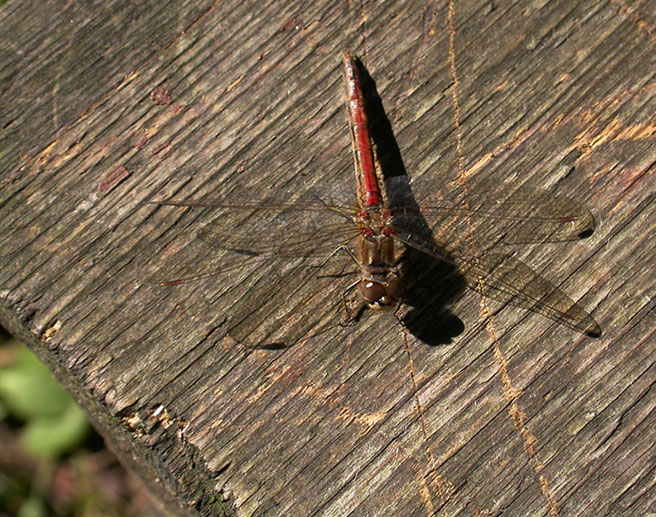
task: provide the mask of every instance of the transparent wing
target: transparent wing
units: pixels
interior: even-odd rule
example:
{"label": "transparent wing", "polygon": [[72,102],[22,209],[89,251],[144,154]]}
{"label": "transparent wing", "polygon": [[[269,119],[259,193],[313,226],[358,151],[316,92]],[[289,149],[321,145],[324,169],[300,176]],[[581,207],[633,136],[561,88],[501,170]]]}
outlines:
{"label": "transparent wing", "polygon": [[311,229],[303,229],[299,223],[268,224],[264,231],[243,230],[246,234],[231,233],[224,222],[217,221],[201,229],[197,234],[198,238],[213,247],[229,250],[239,253],[253,255],[266,255],[280,257],[299,257],[322,256],[328,255],[338,247],[353,239],[357,234],[357,228],[351,223],[344,221]]}
{"label": "transparent wing", "polygon": [[[229,335],[241,345],[252,348],[285,348],[332,329],[339,328],[342,317],[340,291],[346,288],[351,281],[338,275],[332,277],[326,274],[325,268],[316,268],[316,261],[288,258],[277,258],[262,256],[246,256],[228,251],[219,256],[186,263],[176,270],[159,274],[159,286],[187,286],[187,291],[181,291],[178,296],[189,297],[189,303],[210,303],[213,311],[226,315],[225,327]],[[190,284],[198,279],[212,279],[207,281]]]}
{"label": "transparent wing", "polygon": [[570,298],[557,287],[534,271],[528,266],[510,254],[478,247],[478,242],[474,242],[470,245],[457,237],[452,229],[444,228],[440,235],[430,236],[421,218],[400,217],[396,222],[395,237],[405,244],[413,247],[429,255],[453,264],[459,269],[469,287],[488,297],[539,313],[559,323],[591,336],[596,337],[601,335],[601,330],[593,318],[577,303]]}
{"label": "transparent wing", "polygon": [[[314,207],[287,205],[174,201],[158,203],[173,206],[211,208],[212,221],[196,232],[199,239],[176,253],[177,264],[172,270],[158,272],[153,279],[158,285],[180,285],[203,279],[213,278],[211,282],[199,282],[197,298],[212,300],[212,308],[226,314],[226,327],[230,336],[242,345],[255,348],[280,348],[289,346],[339,326],[340,316],[340,283],[325,273],[341,262],[337,260],[317,269],[324,261],[311,258],[329,256],[340,246],[347,245],[357,233],[357,228],[350,219],[352,210],[321,205]],[[340,256],[342,265],[351,261],[345,254]],[[345,280],[344,288],[351,282]]]}
{"label": "transparent wing", "polygon": [[442,191],[439,197],[435,196],[422,200],[421,205],[417,207],[406,195],[394,213],[411,216],[421,214],[425,219],[427,225],[438,235],[443,231],[471,231],[479,244],[489,249],[494,246],[524,243],[552,242],[576,240],[591,234],[595,226],[594,218],[586,207],[563,196],[556,196],[547,191],[490,182],[483,182],[463,193],[462,188],[458,186],[452,186]]}
{"label": "transparent wing", "polygon": [[215,248],[232,252],[223,255],[220,263],[203,272],[197,263],[178,267],[175,272],[159,274],[158,284],[173,285],[205,278],[244,267],[251,263],[277,258],[312,257],[328,256],[341,246],[347,245],[357,235],[358,230],[349,216],[352,210],[321,205],[314,207],[291,205],[228,204],[209,201],[164,201],[156,203],[171,206],[217,208],[213,220],[198,231],[197,236],[201,241]]}

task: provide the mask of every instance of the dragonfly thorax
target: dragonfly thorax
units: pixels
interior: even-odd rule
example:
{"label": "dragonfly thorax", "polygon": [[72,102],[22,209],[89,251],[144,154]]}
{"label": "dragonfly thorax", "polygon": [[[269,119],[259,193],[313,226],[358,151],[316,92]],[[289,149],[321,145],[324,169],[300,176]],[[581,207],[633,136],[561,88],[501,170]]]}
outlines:
{"label": "dragonfly thorax", "polygon": [[396,259],[394,249],[394,239],[386,230],[386,216],[379,212],[373,214],[379,216],[382,224],[372,227],[368,225],[369,230],[361,233],[357,247],[358,253],[357,261],[360,265],[362,272],[362,280],[359,285],[360,294],[371,309],[378,310],[388,310],[397,306],[403,295],[402,284],[395,269]]}
{"label": "dragonfly thorax", "polygon": [[373,236],[391,235],[392,231],[393,220],[389,210],[378,207],[370,207],[359,212],[356,223],[361,229],[362,235]]}

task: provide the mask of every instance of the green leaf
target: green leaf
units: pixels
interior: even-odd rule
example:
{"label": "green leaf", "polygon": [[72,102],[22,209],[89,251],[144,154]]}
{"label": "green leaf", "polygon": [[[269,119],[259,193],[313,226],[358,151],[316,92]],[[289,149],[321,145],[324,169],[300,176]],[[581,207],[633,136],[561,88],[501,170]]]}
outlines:
{"label": "green leaf", "polygon": [[86,416],[80,408],[71,400],[63,412],[56,416],[44,416],[30,420],[24,427],[21,433],[21,440],[25,451],[40,458],[54,458],[75,448],[86,436],[90,428]]}
{"label": "green leaf", "polygon": [[17,512],[17,517],[46,517],[48,514],[47,509],[45,503],[41,497],[35,494],[31,494],[28,498],[23,501],[20,507]]}
{"label": "green leaf", "polygon": [[46,367],[25,347],[16,347],[16,359],[10,366],[0,369],[0,396],[7,411],[18,418],[25,420],[46,415],[54,416],[62,412],[69,402],[70,397],[60,385],[52,376]]}

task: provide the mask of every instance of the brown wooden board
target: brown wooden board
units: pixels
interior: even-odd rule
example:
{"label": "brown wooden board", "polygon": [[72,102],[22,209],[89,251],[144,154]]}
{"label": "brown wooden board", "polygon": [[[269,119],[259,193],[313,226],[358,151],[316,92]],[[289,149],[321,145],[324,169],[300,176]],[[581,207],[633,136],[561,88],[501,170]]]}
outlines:
{"label": "brown wooden board", "polygon": [[[654,207],[656,147],[656,23],[652,1],[570,2],[227,2],[9,2],[0,11],[0,311],[2,323],[28,343],[77,398],[123,461],[137,471],[172,514],[240,515],[644,515],[656,512],[656,341],[654,337]],[[341,293],[353,277],[302,276],[300,260],[261,263],[189,284],[161,287],[151,279],[196,261],[203,271],[220,266],[223,254],[195,237],[198,230],[218,216],[213,210],[145,205],[149,199],[225,197],[262,201],[286,196],[292,201],[322,191],[329,198],[354,188],[340,60],[342,50],[359,54],[374,80],[415,193],[433,193],[449,182],[510,182],[545,188],[583,202],[597,216],[598,226],[591,238],[574,242],[517,247],[517,255],[591,311],[605,333],[596,340],[534,314],[457,289],[431,298],[416,329],[403,327],[391,314],[367,314],[354,325],[340,326]],[[263,305],[268,313],[254,332],[282,332],[297,344],[284,350],[253,350],[234,340],[236,319]],[[301,216],[289,222],[291,232],[304,224]],[[246,233],[255,223],[247,218],[239,228]],[[454,336],[444,328],[456,321]]]}

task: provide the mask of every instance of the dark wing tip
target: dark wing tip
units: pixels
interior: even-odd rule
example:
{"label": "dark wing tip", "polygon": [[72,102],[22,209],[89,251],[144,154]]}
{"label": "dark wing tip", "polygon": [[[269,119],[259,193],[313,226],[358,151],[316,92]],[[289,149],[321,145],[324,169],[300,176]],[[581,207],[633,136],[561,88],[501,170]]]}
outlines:
{"label": "dark wing tip", "polygon": [[594,327],[590,328],[591,329],[586,330],[585,334],[590,337],[597,338],[601,337],[602,335],[602,331],[598,324],[595,323]]}
{"label": "dark wing tip", "polygon": [[594,232],[594,228],[586,228],[577,235],[577,237],[582,239],[587,238],[589,238]]}
{"label": "dark wing tip", "polygon": [[264,350],[273,351],[284,350],[291,347],[292,345],[281,342],[272,342],[268,343],[256,344],[254,345],[241,343],[244,347],[255,350]]}

